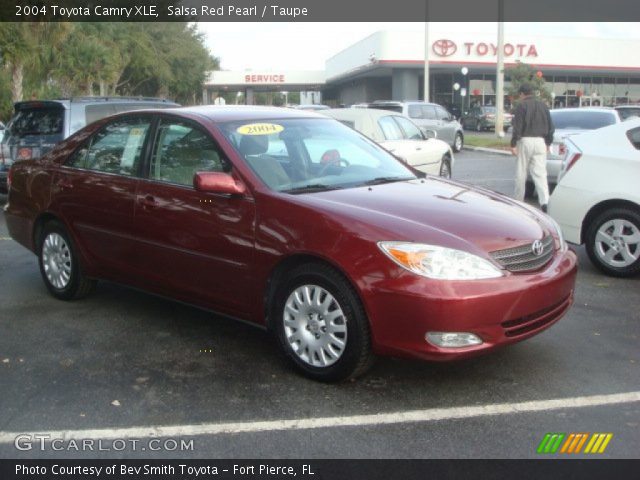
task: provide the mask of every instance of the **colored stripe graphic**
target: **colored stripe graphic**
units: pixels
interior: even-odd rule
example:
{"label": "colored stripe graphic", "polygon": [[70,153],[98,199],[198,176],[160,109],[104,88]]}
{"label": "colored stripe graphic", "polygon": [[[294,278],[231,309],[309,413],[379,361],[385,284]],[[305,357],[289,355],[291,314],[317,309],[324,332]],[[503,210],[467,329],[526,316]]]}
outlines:
{"label": "colored stripe graphic", "polygon": [[[604,453],[613,436],[613,433],[595,433],[591,435],[590,433],[574,433],[569,434],[561,433],[547,433],[542,440],[537,449],[537,454],[552,454],[556,453],[569,454],[577,454],[581,453],[590,454],[600,454]],[[586,449],[582,450],[586,442]]]}
{"label": "colored stripe graphic", "polygon": [[560,452],[569,454],[576,453],[580,453],[581,450],[589,435],[589,433],[570,433]]}
{"label": "colored stripe graphic", "polygon": [[536,453],[551,454],[556,453],[560,445],[566,434],[562,433],[547,433],[539,445]]}
{"label": "colored stripe graphic", "polygon": [[612,433],[595,433],[590,440],[586,448],[584,453],[599,454],[604,453],[613,435]]}

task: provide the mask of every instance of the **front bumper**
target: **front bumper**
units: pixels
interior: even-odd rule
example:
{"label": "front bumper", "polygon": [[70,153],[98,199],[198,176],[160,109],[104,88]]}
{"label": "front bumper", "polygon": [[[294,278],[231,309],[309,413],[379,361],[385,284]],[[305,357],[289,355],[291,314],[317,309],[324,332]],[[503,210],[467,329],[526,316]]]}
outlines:
{"label": "front bumper", "polygon": [[[568,250],[557,254],[544,269],[530,274],[509,274],[498,279],[471,281],[438,281],[428,279],[403,271],[394,278],[387,278],[373,283],[363,295],[371,323],[374,349],[377,354],[400,356],[429,360],[451,360],[471,356],[526,339],[553,325],[567,312],[572,303],[578,262],[574,253]],[[434,332],[469,332],[481,337],[483,343],[477,346],[458,348],[441,348],[425,341],[425,333]]]}

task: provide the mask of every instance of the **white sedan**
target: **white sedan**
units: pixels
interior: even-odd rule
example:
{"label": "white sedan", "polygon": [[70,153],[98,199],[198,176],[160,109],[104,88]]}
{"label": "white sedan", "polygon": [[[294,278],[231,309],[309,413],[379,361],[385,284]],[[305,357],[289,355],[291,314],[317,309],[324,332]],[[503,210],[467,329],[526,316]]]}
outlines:
{"label": "white sedan", "polygon": [[627,277],[640,273],[640,119],[633,119],[625,122],[578,135],[565,140],[567,149],[562,165],[559,182],[551,197],[549,204],[549,214],[559,223],[567,241],[577,244],[585,244],[590,259],[601,271],[614,276]]}
{"label": "white sedan", "polygon": [[[397,113],[384,110],[351,108],[353,109],[335,109],[318,112],[335,119],[367,136],[382,146],[394,155],[413,167],[425,173],[450,178],[454,161],[454,157],[451,148],[446,142],[433,138],[429,138],[408,118]],[[434,137],[436,132],[431,132]]]}

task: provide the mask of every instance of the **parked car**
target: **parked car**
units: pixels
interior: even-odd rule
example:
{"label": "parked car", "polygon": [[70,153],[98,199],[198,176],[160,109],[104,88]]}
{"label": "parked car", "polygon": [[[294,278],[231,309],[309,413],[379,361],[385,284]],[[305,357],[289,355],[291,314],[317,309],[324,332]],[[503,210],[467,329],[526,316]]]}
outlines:
{"label": "parked car", "polygon": [[[291,364],[310,377],[330,382],[359,375],[367,369],[376,353],[430,360],[448,360],[471,356],[531,337],[552,325],[567,312],[572,302],[576,275],[576,260],[551,218],[522,203],[486,190],[416,172],[359,132],[320,114],[280,108],[206,106],[150,112],[131,112],[98,121],[70,137],[41,158],[14,163],[5,215],[10,236],[36,254],[44,283],[54,298],[69,300],[89,294],[98,279],[107,279],[171,297],[269,328]],[[271,141],[286,148],[277,155],[269,155]]]}
{"label": "parked car", "polygon": [[621,105],[614,107],[617,112],[621,120],[624,121],[630,118],[636,117],[640,117],[640,105]]}
{"label": "parked car", "polygon": [[597,130],[574,136],[566,140],[566,148],[560,180],[550,199],[549,212],[559,223],[567,240],[576,244],[584,244],[590,260],[599,269],[609,275],[624,277],[640,274],[640,191],[638,187],[640,176],[640,119],[632,119]]}
{"label": "parked car", "polygon": [[107,116],[122,112],[147,108],[164,108],[180,106],[178,104],[157,98],[129,97],[79,97],[65,100],[30,101],[19,102],[14,105],[15,112],[7,127],[0,151],[0,191],[6,192],[6,183],[7,173],[13,161],[36,158],[47,153],[54,145],[88,124]]}
{"label": "parked car", "polygon": [[[556,187],[561,169],[562,161],[566,153],[566,140],[570,137],[580,134],[586,131],[595,130],[610,125],[621,122],[619,115],[614,109],[607,107],[582,107],[580,108],[572,108],[554,109],[550,111],[551,118],[555,128],[553,142],[550,147],[546,162],[549,187],[551,192]],[[529,175],[526,185],[526,196],[532,195],[535,189],[532,181]]]}
{"label": "parked car", "polygon": [[332,109],[321,113],[335,119],[372,139],[405,162],[414,168],[425,173],[442,176],[446,178],[451,178],[454,159],[452,151],[448,144],[435,138],[429,138],[408,118],[390,111],[370,109]]}
{"label": "parked car", "polygon": [[[495,130],[495,126],[497,109],[493,106],[479,106],[470,108],[470,110],[462,116],[461,123],[464,129],[469,130],[475,130],[479,132],[486,130]],[[511,126],[513,115],[506,112],[503,115],[503,128],[505,133]]]}
{"label": "parked car", "polygon": [[431,130],[436,132],[438,138],[448,143],[452,148],[454,152],[458,152],[462,149],[464,142],[464,135],[462,127],[458,121],[443,107],[437,104],[417,101],[407,101],[403,102],[393,101],[376,101],[370,104],[368,108],[387,110],[399,113],[409,118],[423,130]]}

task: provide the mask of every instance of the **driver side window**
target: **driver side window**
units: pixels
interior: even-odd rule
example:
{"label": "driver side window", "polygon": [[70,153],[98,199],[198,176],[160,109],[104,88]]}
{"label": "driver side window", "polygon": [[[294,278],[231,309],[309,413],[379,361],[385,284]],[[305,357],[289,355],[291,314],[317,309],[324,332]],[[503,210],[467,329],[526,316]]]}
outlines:
{"label": "driver side window", "polygon": [[229,165],[223,157],[222,153],[212,139],[203,131],[189,124],[181,122],[168,120],[162,120],[157,131],[156,142],[151,161],[150,179],[181,185],[192,186],[195,173],[203,171],[214,172],[224,172],[229,171]]}

